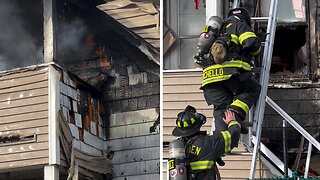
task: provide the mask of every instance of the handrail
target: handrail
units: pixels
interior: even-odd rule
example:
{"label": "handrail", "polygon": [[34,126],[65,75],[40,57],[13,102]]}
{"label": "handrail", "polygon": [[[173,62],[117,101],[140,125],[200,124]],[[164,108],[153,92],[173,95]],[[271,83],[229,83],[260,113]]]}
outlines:
{"label": "handrail", "polygon": [[292,118],[280,107],[271,99],[267,96],[266,98],[266,102],[280,115],[289,123],[301,134],[310,142],[311,142],[313,146],[315,146],[320,152],[320,143],[313,137],[302,127]]}
{"label": "handrail", "polygon": [[[307,177],[307,173],[309,168],[312,145],[318,149],[320,152],[320,143],[310,134],[302,127],[292,118],[279,106],[270,98],[266,95],[266,103],[268,103],[277,113],[283,117],[286,122],[290,123],[292,127],[298,131],[303,137],[309,141],[308,152],[306,163],[306,168],[304,174],[305,179]],[[260,151],[267,157],[283,172],[284,172],[284,163],[278,158],[261,142],[259,143]],[[255,144],[255,148],[257,146],[256,141],[257,143],[257,137],[255,136],[251,136],[251,142]],[[288,173],[289,177],[292,177],[292,171],[288,168]]]}
{"label": "handrail", "polygon": [[[260,144],[260,151],[269,159],[283,172],[284,172],[284,168],[285,168],[284,164],[277,156],[273,154],[271,150],[269,150],[261,141]],[[252,143],[255,143],[256,141],[256,137],[254,136],[252,136]],[[292,176],[292,172],[289,168],[288,170],[288,173],[290,177]]]}

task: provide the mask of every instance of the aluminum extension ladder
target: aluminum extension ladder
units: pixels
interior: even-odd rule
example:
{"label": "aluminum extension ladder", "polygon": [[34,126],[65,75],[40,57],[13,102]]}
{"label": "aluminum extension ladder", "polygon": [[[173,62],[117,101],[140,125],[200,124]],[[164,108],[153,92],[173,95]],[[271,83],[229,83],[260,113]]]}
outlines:
{"label": "aluminum extension ladder", "polygon": [[[253,17],[252,20],[261,21],[268,20],[266,41],[265,42],[265,46],[261,68],[260,81],[261,87],[261,91],[258,102],[255,109],[254,118],[255,123],[256,127],[256,132],[255,136],[251,136],[253,144],[254,142],[253,156],[251,164],[249,179],[254,179],[255,175],[256,164],[259,148],[263,152],[269,152],[268,157],[276,164],[283,163],[269,150],[261,143],[260,143],[262,127],[265,108],[265,103],[268,103],[277,113],[283,117],[286,122],[287,122],[303,136],[303,138],[309,141],[305,172],[304,173],[304,178],[307,178],[308,172],[311,156],[311,151],[313,146],[320,151],[320,143],[304,129],[280,107],[273,101],[267,96],[268,85],[269,81],[270,71],[273,49],[276,27],[277,16],[277,12],[278,0],[271,0],[269,12],[269,16],[267,18],[259,17]],[[234,0],[232,4],[232,8],[240,7],[240,0]],[[252,119],[252,109],[248,118]],[[284,166],[282,166],[283,172],[285,172]]]}
{"label": "aluminum extension ladder", "polygon": [[257,124],[256,129],[256,136],[254,140],[254,145],[253,154],[250,171],[249,179],[253,179],[255,176],[256,163],[258,155],[258,150],[259,150],[263,120],[265,108],[266,99],[267,95],[268,85],[269,80],[271,63],[272,59],[273,48],[275,35],[276,27],[277,12],[278,0],[271,0],[269,12],[268,22],[267,29],[267,33],[264,50],[260,77],[261,91],[257,105],[256,104],[254,119]]}
{"label": "aluminum extension ladder", "polygon": [[[265,107],[265,103],[268,103],[277,113],[283,117],[286,122],[287,122],[295,129],[306,139],[309,141],[308,148],[308,152],[306,162],[306,166],[304,174],[304,178],[308,178],[308,171],[310,163],[311,155],[311,151],[313,146],[320,151],[320,143],[304,129],[280,107],[273,101],[267,95],[268,86],[270,71],[272,56],[275,34],[276,29],[277,13],[278,0],[271,0],[268,21],[267,31],[267,35],[263,57],[260,80],[261,87],[261,91],[260,95],[255,111],[255,115],[254,119],[257,124],[256,127],[256,137],[252,136],[253,142],[254,143],[253,156],[251,164],[249,179],[253,179],[255,175],[256,159],[257,161],[258,151],[263,144],[260,142],[263,120]],[[274,161],[280,161],[275,157],[270,159]],[[283,172],[290,171],[283,166]],[[259,21],[264,18],[254,18]]]}
{"label": "aluminum extension ladder", "polygon": [[[278,0],[271,0],[269,11],[269,16],[265,18],[263,17],[253,17],[252,20],[257,21],[262,21],[267,20],[268,22],[267,29],[267,33],[263,57],[261,69],[260,81],[261,87],[261,91],[257,105],[255,109],[255,113],[254,119],[257,124],[256,127],[256,137],[253,138],[254,143],[253,156],[251,164],[249,179],[253,179],[255,175],[256,163],[258,155],[258,150],[259,150],[263,120],[266,100],[267,96],[267,92],[271,65],[273,48],[275,35],[276,27],[277,12]],[[240,6],[240,0],[234,0],[231,7],[236,8]]]}

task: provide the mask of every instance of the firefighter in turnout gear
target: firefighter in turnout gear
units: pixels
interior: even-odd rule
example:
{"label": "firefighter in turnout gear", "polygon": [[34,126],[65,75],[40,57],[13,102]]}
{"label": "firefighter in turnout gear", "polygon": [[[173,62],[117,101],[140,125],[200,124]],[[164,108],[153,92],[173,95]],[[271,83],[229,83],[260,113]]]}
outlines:
{"label": "firefighter in turnout gear", "polygon": [[228,128],[228,130],[224,131],[216,131],[211,135],[207,135],[206,131],[200,131],[201,126],[206,122],[206,117],[199,113],[197,113],[195,108],[189,105],[184,111],[180,112],[177,116],[176,122],[176,126],[172,133],[175,136],[180,137],[185,144],[185,148],[186,160],[188,167],[189,179],[202,180],[216,180],[218,172],[215,163],[217,158],[219,158],[224,154],[230,152],[232,148],[237,147],[240,135],[240,124],[235,120],[235,116],[233,112],[228,110],[224,113],[225,117],[222,119]]}
{"label": "firefighter in turnout gear", "polygon": [[[237,120],[241,125],[241,134],[248,134],[247,124],[243,123],[251,107],[257,100],[259,96],[261,87],[257,81],[253,76],[252,69],[253,63],[252,61],[253,57],[259,54],[261,49],[261,43],[251,28],[251,22],[250,17],[246,9],[242,8],[230,9],[228,20],[223,23],[220,29],[220,33],[210,48],[210,58],[208,58],[207,63],[202,63],[201,65],[203,69],[202,78],[203,76],[201,89],[204,91],[204,96],[209,106],[210,105],[214,105],[215,130],[225,131],[229,127],[223,122],[224,113],[227,109],[234,112]],[[201,42],[201,36],[198,41]]]}

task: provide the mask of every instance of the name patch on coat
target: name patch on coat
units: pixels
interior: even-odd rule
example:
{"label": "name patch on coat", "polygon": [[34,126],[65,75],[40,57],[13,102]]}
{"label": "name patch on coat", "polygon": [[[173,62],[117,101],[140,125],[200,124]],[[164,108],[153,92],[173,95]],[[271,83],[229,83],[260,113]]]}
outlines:
{"label": "name patch on coat", "polygon": [[199,154],[201,150],[201,148],[193,145],[189,147],[188,152],[189,154],[198,155],[199,155]]}

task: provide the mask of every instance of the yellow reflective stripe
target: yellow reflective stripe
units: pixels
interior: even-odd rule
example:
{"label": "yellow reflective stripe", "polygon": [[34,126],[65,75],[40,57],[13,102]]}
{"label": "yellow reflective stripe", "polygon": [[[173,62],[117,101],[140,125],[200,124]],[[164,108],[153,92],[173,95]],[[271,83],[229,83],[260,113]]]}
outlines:
{"label": "yellow reflective stripe", "polygon": [[183,127],[188,127],[189,126],[187,122],[185,120],[183,123]]}
{"label": "yellow reflective stripe", "polygon": [[235,44],[239,44],[239,39],[237,35],[233,34],[231,34],[231,41],[235,43]]}
{"label": "yellow reflective stripe", "polygon": [[195,123],[195,119],[193,118],[191,118],[191,123],[194,124]]}
{"label": "yellow reflective stripe", "polygon": [[226,133],[228,138],[228,142],[227,151],[225,152],[230,152],[231,150],[231,135],[229,131],[226,131]]}
{"label": "yellow reflective stripe", "polygon": [[235,106],[239,107],[244,110],[247,115],[249,111],[249,108],[247,104],[242,101],[238,99],[234,101],[233,102],[231,105],[231,106]]}
{"label": "yellow reflective stripe", "polygon": [[225,149],[224,148],[225,152],[226,153],[227,153],[231,151],[231,135],[229,131],[222,131],[221,134],[222,134],[224,139]]}
{"label": "yellow reflective stripe", "polygon": [[244,33],[239,36],[239,40],[241,45],[244,43],[242,42],[249,38],[255,38],[256,37],[255,33],[251,32],[246,32]]}
{"label": "yellow reflective stripe", "polygon": [[181,127],[180,121],[178,121],[177,124],[178,127]]}
{"label": "yellow reflective stripe", "polygon": [[240,128],[241,126],[236,120],[232,120],[230,123],[229,121],[228,128],[234,125],[238,125]]}
{"label": "yellow reflective stripe", "polygon": [[252,52],[251,55],[255,56],[259,54],[261,50],[261,47],[259,47],[259,48],[256,52]]}
{"label": "yellow reflective stripe", "polygon": [[232,71],[227,72],[227,70],[221,72],[225,72],[227,73],[225,73],[221,74],[220,71],[215,73],[213,77],[208,77],[206,76],[206,72],[218,69],[229,68],[241,68],[248,71],[251,71],[252,68],[251,67],[247,62],[244,62],[240,60],[230,60],[232,61],[228,61],[221,64],[216,64],[208,67],[204,69],[202,74],[203,78],[202,82],[202,86],[204,86],[210,83],[217,82],[229,79],[230,78],[232,74],[236,72],[236,69],[234,72]]}
{"label": "yellow reflective stripe", "polygon": [[210,83],[217,82],[229,79],[232,75],[232,74],[228,75],[225,75],[217,77],[212,77],[202,81],[202,86],[204,86]]}
{"label": "yellow reflective stripe", "polygon": [[227,28],[229,28],[232,24],[233,23],[229,23],[226,27]]}
{"label": "yellow reflective stripe", "polygon": [[211,169],[214,164],[214,162],[212,161],[207,160],[203,160],[203,161],[190,162],[191,169],[194,170],[198,170]]}
{"label": "yellow reflective stripe", "polygon": [[232,61],[228,61],[221,63],[223,64],[216,64],[208,67],[203,70],[204,71],[206,71],[210,69],[215,69],[222,68],[231,67],[242,68],[249,71],[252,70],[251,66],[246,62],[244,62],[240,60],[230,60]]}
{"label": "yellow reflective stripe", "polygon": [[225,67],[235,67],[242,68],[248,71],[251,71],[252,69],[250,65],[246,62],[244,62],[240,60],[230,60],[232,61],[228,61],[221,64]]}

